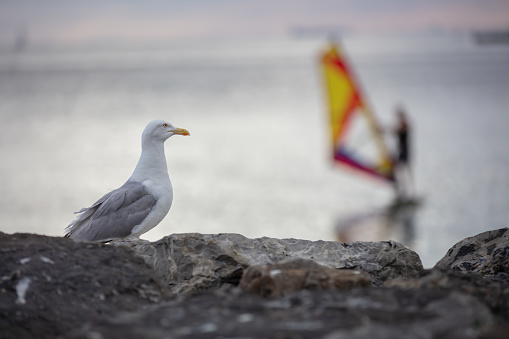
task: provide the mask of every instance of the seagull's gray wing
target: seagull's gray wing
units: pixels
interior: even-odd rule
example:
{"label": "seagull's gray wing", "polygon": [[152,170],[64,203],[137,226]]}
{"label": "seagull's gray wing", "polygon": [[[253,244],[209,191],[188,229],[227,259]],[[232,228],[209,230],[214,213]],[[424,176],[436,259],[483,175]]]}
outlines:
{"label": "seagull's gray wing", "polygon": [[66,229],[66,237],[91,241],[108,241],[112,239],[125,237],[131,234],[132,229],[139,224],[146,218],[153,208],[157,201],[155,197],[151,195],[141,183],[132,181],[127,181],[123,186],[105,195],[96,202],[90,208],[85,208],[75,213],[80,214],[78,218],[71,223]]}

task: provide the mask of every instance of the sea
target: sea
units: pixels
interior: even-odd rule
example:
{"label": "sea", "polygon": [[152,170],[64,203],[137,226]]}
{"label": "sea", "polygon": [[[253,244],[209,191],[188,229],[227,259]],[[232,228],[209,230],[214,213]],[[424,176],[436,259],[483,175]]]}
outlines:
{"label": "sea", "polygon": [[[62,237],[65,228],[74,218],[74,212],[90,205],[107,192],[122,185],[132,173],[141,151],[141,133],[149,120],[164,119],[191,132],[189,137],[174,136],[166,142],[166,155],[175,198],[167,218],[141,238],[154,241],[173,233],[239,233],[249,238],[268,237],[334,241],[397,241],[417,252],[426,268],[432,267],[455,243],[469,236],[509,226],[509,45],[478,45],[468,35],[345,37],[341,42],[371,108],[384,128],[396,124],[395,108],[404,107],[411,121],[412,169],[417,200],[414,204],[394,205],[394,189],[390,184],[352,172],[332,162],[327,110],[319,58],[328,41],[320,37],[177,42],[158,45],[37,47],[14,51],[4,49],[0,54],[0,231],[7,233],[25,232]],[[392,135],[388,134],[388,145],[393,145]]]}

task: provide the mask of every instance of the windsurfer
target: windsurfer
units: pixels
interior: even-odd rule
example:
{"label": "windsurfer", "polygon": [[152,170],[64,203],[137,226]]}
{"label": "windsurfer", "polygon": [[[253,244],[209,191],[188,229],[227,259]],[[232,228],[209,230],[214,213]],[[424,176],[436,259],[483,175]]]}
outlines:
{"label": "windsurfer", "polygon": [[397,125],[394,131],[397,141],[397,157],[395,163],[395,172],[394,170],[395,179],[394,183],[397,196],[398,199],[409,199],[414,195],[415,191],[412,172],[410,162],[410,134],[411,130],[407,115],[402,107],[398,107],[396,111],[397,117]]}

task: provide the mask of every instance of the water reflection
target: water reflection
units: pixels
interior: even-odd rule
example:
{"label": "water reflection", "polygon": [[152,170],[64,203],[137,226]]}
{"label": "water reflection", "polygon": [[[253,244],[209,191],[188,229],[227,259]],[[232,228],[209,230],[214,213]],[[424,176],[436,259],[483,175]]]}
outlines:
{"label": "water reflection", "polygon": [[367,211],[344,217],[338,218],[335,225],[335,235],[337,240],[341,242],[368,241],[376,241],[393,240],[401,243],[410,248],[414,248],[415,234],[415,225],[416,215],[423,202],[417,200],[416,201],[394,202],[385,207]]}

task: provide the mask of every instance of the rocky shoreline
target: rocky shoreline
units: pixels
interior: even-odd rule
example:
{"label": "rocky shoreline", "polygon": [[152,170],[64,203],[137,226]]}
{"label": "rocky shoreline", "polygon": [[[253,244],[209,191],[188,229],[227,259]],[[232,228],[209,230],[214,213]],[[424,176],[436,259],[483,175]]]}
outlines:
{"label": "rocky shoreline", "polygon": [[424,270],[417,254],[395,241],[347,243],[265,238],[249,239],[237,234],[173,234],[155,242],[138,240],[101,244],[30,234],[0,234],[0,338],[323,338],[507,338],[509,331],[509,228],[485,232],[460,241],[449,250],[433,269]]}

